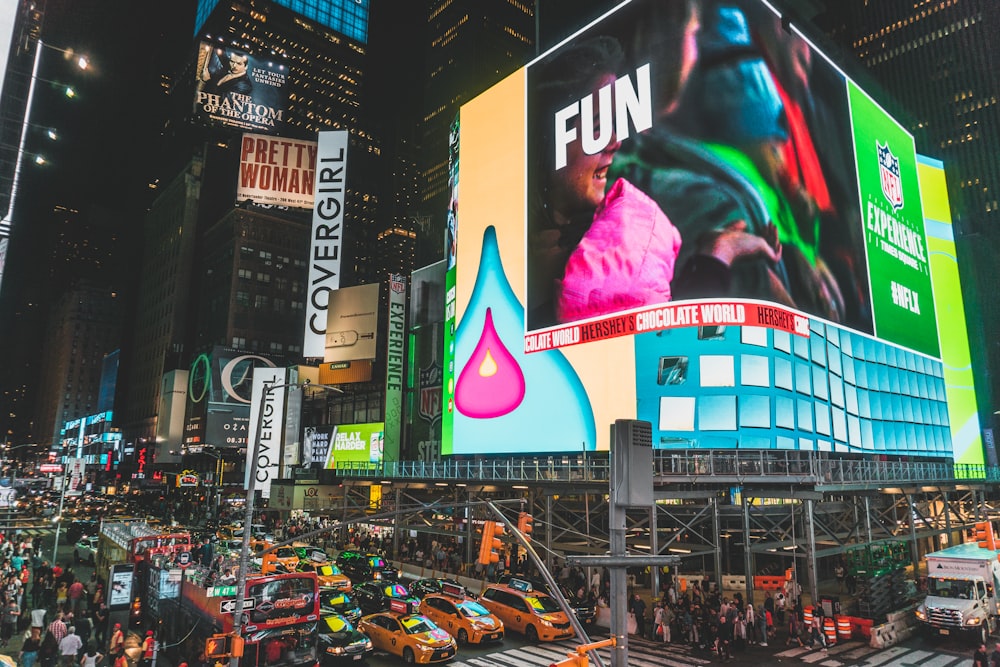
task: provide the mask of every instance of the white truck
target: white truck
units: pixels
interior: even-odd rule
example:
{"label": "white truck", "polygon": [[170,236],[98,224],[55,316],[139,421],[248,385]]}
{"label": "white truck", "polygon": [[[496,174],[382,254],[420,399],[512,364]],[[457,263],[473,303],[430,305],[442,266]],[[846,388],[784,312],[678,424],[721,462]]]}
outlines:
{"label": "white truck", "polygon": [[916,616],[922,627],[929,634],[940,635],[970,634],[977,642],[986,643],[990,634],[996,630],[998,618],[997,593],[1000,586],[1000,551],[981,548],[974,542],[955,546],[926,555],[927,571],[927,597],[916,610]]}

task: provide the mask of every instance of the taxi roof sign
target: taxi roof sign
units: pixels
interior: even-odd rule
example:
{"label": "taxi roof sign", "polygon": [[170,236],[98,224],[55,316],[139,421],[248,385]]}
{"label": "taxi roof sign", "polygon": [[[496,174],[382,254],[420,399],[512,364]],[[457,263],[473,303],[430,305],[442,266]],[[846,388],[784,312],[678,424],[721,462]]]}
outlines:
{"label": "taxi roof sign", "polygon": [[396,599],[391,599],[390,602],[389,611],[393,613],[406,614],[413,614],[413,607],[412,603],[406,600]]}
{"label": "taxi roof sign", "polygon": [[462,585],[446,582],[442,582],[441,587],[441,591],[443,595],[465,598],[466,596],[466,590]]}
{"label": "taxi roof sign", "polygon": [[530,582],[521,579],[513,578],[509,580],[508,584],[510,588],[523,592],[530,592],[534,590]]}

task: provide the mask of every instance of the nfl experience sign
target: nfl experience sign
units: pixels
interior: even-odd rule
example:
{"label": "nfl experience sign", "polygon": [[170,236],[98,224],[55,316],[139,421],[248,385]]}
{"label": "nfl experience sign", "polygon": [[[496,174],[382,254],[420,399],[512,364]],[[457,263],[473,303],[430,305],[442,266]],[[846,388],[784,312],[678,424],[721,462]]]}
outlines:
{"label": "nfl experience sign", "polygon": [[402,419],[402,406],[406,313],[406,292],[407,280],[405,276],[400,274],[391,274],[389,278],[389,304],[386,375],[385,438],[384,447],[386,460],[398,460],[399,454]]}
{"label": "nfl experience sign", "polygon": [[316,358],[324,356],[330,292],[339,288],[346,186],[346,161],[348,145],[348,131],[325,131],[319,133],[316,168],[316,188],[313,211],[308,291],[303,348],[303,357]]}
{"label": "nfl experience sign", "polygon": [[876,334],[935,357],[941,356],[931,281],[931,275],[917,172],[917,162],[913,137],[885,112],[853,82],[847,81],[851,113],[860,202],[864,223],[865,242],[869,267],[871,296]]}

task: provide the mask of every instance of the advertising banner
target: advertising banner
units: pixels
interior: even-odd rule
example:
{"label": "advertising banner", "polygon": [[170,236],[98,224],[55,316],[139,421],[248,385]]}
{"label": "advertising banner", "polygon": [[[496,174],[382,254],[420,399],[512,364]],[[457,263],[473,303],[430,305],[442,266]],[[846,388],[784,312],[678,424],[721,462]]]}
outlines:
{"label": "advertising banner", "polygon": [[316,150],[317,142],[246,133],[242,137],[236,202],[250,201],[259,204],[311,209],[314,201]]}
{"label": "advertising banner", "polygon": [[384,455],[387,461],[399,461],[402,422],[404,373],[406,330],[406,302],[407,280],[405,276],[400,274],[393,274],[389,276],[388,322],[386,367],[386,383],[384,445]]}
{"label": "advertising banner", "polygon": [[282,451],[285,420],[286,386],[266,392],[266,387],[288,383],[287,369],[267,368],[257,368],[253,374],[253,401],[250,408],[250,414],[245,485],[249,487],[252,461],[256,457],[255,489],[260,490],[264,498],[270,497],[270,482],[278,476]]}
{"label": "advertising banner", "polygon": [[632,0],[619,6],[461,108],[453,136],[445,306],[442,454],[578,452],[609,447],[607,425],[622,417],[650,421],[656,448],[754,448],[951,456],[954,425],[949,423],[938,332],[940,320],[912,138],[764,2],[749,0],[706,4],[696,16],[683,0]]}
{"label": "advertising banner", "polygon": [[327,297],[328,305],[325,339],[324,363],[331,363],[360,360],[373,360],[376,356],[378,323],[379,283],[341,288],[329,292]]}
{"label": "advertising banner", "polygon": [[110,583],[110,590],[108,596],[108,606],[109,610],[114,611],[128,608],[132,601],[132,592],[134,569],[134,564],[117,564],[112,566],[109,579]]}
{"label": "advertising banner", "polygon": [[238,49],[200,42],[196,71],[196,90],[194,104],[194,117],[202,122],[218,126],[244,130],[277,133],[284,129],[287,95],[284,89],[287,77],[287,66],[272,59],[259,57]]}
{"label": "advertising banner", "polygon": [[353,464],[381,463],[383,454],[384,422],[335,426],[330,433],[329,440],[330,444],[327,451],[324,465],[324,469],[335,469],[339,467],[349,467]]}
{"label": "advertising banner", "polygon": [[340,287],[340,272],[343,236],[348,138],[348,131],[323,131],[318,134],[316,169],[316,188],[313,207],[309,277],[309,297],[307,301],[303,351],[303,356],[307,358],[320,358],[324,356],[326,343],[325,336],[328,319],[328,310],[331,293]]}

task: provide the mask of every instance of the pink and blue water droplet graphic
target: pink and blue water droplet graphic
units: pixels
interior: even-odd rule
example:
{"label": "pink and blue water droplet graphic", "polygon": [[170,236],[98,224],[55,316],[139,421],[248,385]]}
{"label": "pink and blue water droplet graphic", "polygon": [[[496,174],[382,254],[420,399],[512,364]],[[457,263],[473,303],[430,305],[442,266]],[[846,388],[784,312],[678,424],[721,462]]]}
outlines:
{"label": "pink and blue water droplet graphic", "polygon": [[495,230],[492,226],[485,229],[478,273],[469,303],[456,332],[456,362],[454,454],[486,454],[593,450],[596,446],[596,431],[593,409],[584,386],[574,368],[559,349],[527,354],[523,351],[525,313],[506,276],[499,251]]}

